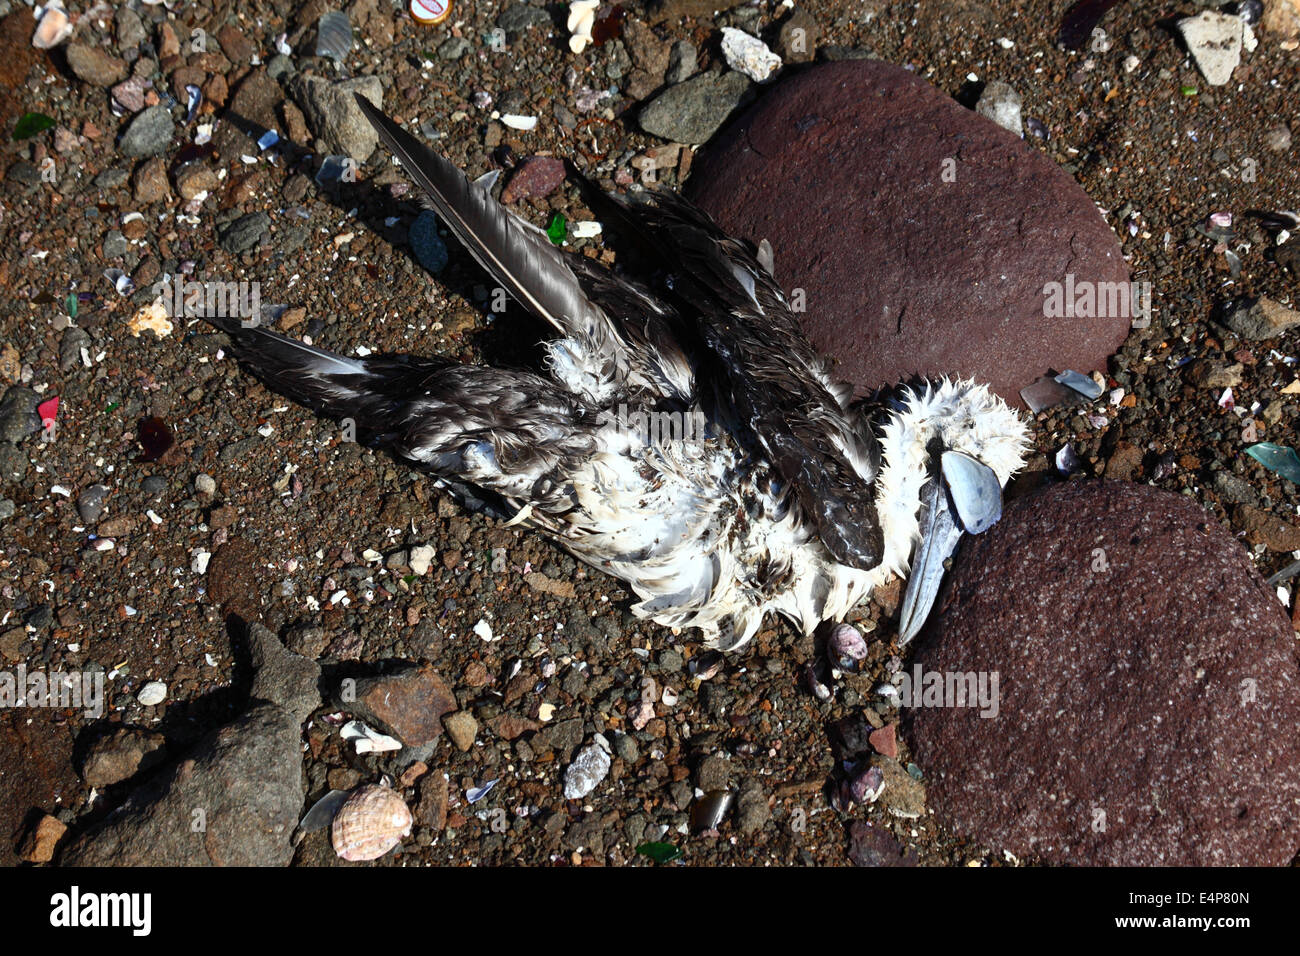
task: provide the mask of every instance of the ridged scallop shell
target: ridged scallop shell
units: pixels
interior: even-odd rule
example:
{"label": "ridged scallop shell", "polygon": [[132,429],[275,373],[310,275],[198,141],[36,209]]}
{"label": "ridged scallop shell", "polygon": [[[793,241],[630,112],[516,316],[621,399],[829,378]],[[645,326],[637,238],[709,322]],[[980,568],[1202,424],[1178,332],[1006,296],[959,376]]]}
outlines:
{"label": "ridged scallop shell", "polygon": [[339,808],[332,822],[331,834],[333,847],[340,858],[351,861],[362,861],[378,859],[396,847],[402,839],[410,834],[413,822],[411,813],[399,794],[390,788],[372,784],[359,787],[353,791]]}

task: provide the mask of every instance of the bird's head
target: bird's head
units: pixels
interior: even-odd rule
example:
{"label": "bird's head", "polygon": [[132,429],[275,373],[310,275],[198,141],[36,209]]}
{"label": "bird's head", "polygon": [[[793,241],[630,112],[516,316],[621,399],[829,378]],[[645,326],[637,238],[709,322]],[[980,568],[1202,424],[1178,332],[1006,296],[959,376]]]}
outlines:
{"label": "bird's head", "polygon": [[877,501],[894,570],[901,571],[910,562],[911,569],[900,612],[899,641],[905,645],[920,630],[938,594],[947,558],[954,552],[962,533],[981,533],[1001,517],[1003,486],[1023,464],[1029,443],[1029,428],[1017,413],[986,387],[974,382],[945,380],[903,390],[894,402],[896,408],[886,419],[881,430],[882,466]]}

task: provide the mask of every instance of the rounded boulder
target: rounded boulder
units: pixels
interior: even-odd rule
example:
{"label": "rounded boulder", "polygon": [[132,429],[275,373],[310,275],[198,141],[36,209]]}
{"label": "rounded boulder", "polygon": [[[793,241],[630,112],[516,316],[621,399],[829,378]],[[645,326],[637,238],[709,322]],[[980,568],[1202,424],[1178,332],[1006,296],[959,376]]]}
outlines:
{"label": "rounded boulder", "polygon": [[1018,392],[1050,369],[1102,370],[1135,321],[1143,321],[1142,296],[1134,296],[1118,241],[1086,192],[1048,157],[903,68],[876,61],[854,60],[819,65],[785,79],[720,133],[698,160],[688,188],[693,198],[731,234],[773,244],[776,271],[815,346],[839,362],[838,375],[866,390],[918,375],[955,374],[987,382],[1008,401],[1023,407]]}
{"label": "rounded boulder", "polygon": [[994,850],[1041,862],[1081,865],[1286,865],[1300,848],[1300,684],[1294,627],[1241,545],[1212,516],[1184,496],[1125,482],[1089,481],[1059,485],[1011,503],[1000,523],[981,536],[964,540],[944,596],[923,635],[908,674],[911,684],[938,692],[912,698],[904,723],[937,816],[952,831]]}

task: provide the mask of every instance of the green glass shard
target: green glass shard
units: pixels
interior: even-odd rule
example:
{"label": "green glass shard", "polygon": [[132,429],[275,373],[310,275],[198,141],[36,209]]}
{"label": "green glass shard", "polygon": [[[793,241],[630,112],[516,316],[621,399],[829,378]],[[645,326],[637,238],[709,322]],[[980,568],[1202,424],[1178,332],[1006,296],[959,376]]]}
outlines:
{"label": "green glass shard", "polygon": [[681,848],[671,843],[663,842],[647,842],[636,847],[636,852],[648,858],[657,863],[666,863],[671,862],[683,856],[683,852]]}
{"label": "green glass shard", "polygon": [[66,307],[69,317],[76,319],[78,312],[78,298],[76,293],[69,293],[66,300]]}
{"label": "green glass shard", "polygon": [[34,112],[30,112],[21,116],[14,128],[13,139],[18,140],[27,139],[55,126],[55,119],[43,114]]}
{"label": "green glass shard", "polygon": [[1261,442],[1247,448],[1246,453],[1257,460],[1267,468],[1293,483],[1300,484],[1300,457],[1293,448],[1268,442]]}
{"label": "green glass shard", "polygon": [[567,223],[564,216],[558,213],[553,213],[546,228],[546,232],[548,237],[554,244],[559,245],[563,243],[567,235]]}

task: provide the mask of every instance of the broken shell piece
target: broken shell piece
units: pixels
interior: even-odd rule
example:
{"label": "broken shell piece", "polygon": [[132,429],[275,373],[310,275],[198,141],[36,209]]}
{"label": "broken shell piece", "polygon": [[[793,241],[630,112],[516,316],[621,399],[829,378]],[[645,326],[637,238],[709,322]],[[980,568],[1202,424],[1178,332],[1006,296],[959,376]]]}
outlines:
{"label": "broken shell piece", "polygon": [[723,27],[722,51],[729,67],[761,83],[770,79],[783,63],[781,57],[771,51],[761,40],[742,31],[731,27]]}
{"label": "broken shell piece", "polygon": [[574,0],[569,6],[569,12],[566,27],[571,33],[579,30],[585,20],[589,23],[594,20],[594,15],[599,5],[599,0]]}
{"label": "broken shell piece", "polygon": [[856,768],[849,782],[849,794],[854,802],[860,804],[867,804],[874,803],[883,791],[885,783],[883,771],[878,767],[870,766]]}
{"label": "broken shell piece", "polygon": [[361,721],[353,720],[344,725],[340,730],[340,734],[344,740],[354,741],[354,746],[356,754],[377,753],[400,750],[403,746],[399,740],[374,730]]}
{"label": "broken shell piece", "polygon": [[313,805],[299,822],[298,829],[299,833],[309,833],[324,829],[330,825],[338,810],[346,801],[350,795],[348,791],[337,789],[330,791]]}
{"label": "broken shell piece", "polygon": [[32,40],[33,47],[40,49],[51,49],[63,43],[73,32],[73,26],[66,13],[60,0],[53,0],[45,6]]}
{"label": "broken shell piece", "polygon": [[498,777],[485,782],[481,786],[472,787],[466,790],[466,801],[470,804],[476,803],[488,795],[493,789],[499,781]]}
{"label": "broken shell piece", "polygon": [[606,748],[600,746],[601,740],[594,738],[577,756],[564,773],[564,797],[571,800],[584,798],[593,791],[608,774],[611,766],[610,756]]}
{"label": "broken shell piece", "polygon": [[114,268],[110,268],[104,272],[104,277],[112,284],[119,295],[124,296],[129,295],[134,289],[134,285],[130,277],[122,270]]}
{"label": "broken shell piece", "polygon": [[330,58],[342,64],[353,47],[354,43],[353,29],[348,14],[335,10],[330,10],[320,16],[317,25],[317,35],[316,56]]}
{"label": "broken shell piece", "polygon": [[725,790],[714,790],[706,793],[695,801],[691,809],[691,830],[697,833],[716,830],[734,803],[735,793]]}
{"label": "broken shell piece", "polygon": [[1055,376],[1055,381],[1080,393],[1090,400],[1096,399],[1102,394],[1103,386],[1098,384],[1092,377],[1068,369]]}
{"label": "broken shell piece", "polygon": [[333,819],[331,830],[332,844],[338,856],[348,861],[366,861],[380,858],[397,846],[403,838],[410,834],[413,822],[411,812],[399,795],[389,788],[371,784],[362,786],[353,791],[339,808]]}
{"label": "broken shell piece", "polygon": [[846,623],[840,623],[834,627],[828,641],[828,647],[832,661],[842,670],[854,670],[857,663],[865,659],[868,652],[867,642],[856,628]]}
{"label": "broken shell piece", "polygon": [[127,324],[128,331],[137,338],[145,331],[152,332],[158,338],[165,338],[173,332],[173,325],[161,300],[156,300],[137,311]]}
{"label": "broken shell piece", "polygon": [[499,120],[509,128],[525,131],[531,130],[536,127],[538,120],[536,116],[527,116],[515,114],[502,114]]}
{"label": "broken shell piece", "polygon": [[599,5],[599,0],[576,0],[570,4],[567,24],[567,28],[571,34],[569,41],[569,49],[576,54],[581,54],[586,47],[592,42],[592,31],[594,23],[595,12]]}
{"label": "broken shell piece", "polygon": [[571,223],[569,230],[569,236],[576,239],[587,238],[592,238],[602,233],[602,224],[594,220],[585,220]]}
{"label": "broken shell piece", "polygon": [[706,651],[691,659],[688,665],[688,671],[696,680],[707,681],[717,675],[723,663],[723,657],[721,653],[714,651]]}

